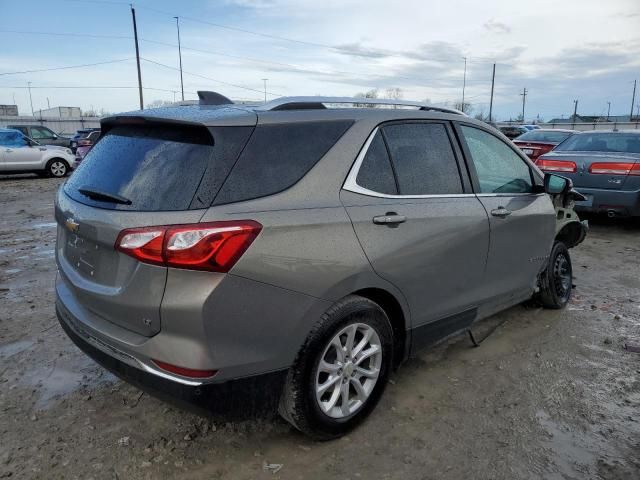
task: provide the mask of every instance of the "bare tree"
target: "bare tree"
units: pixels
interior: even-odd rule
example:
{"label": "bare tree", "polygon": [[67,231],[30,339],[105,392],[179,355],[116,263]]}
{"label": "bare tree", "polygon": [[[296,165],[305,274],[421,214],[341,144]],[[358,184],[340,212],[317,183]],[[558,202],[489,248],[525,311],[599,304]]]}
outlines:
{"label": "bare tree", "polygon": [[468,115],[471,115],[474,109],[473,105],[472,104],[468,102],[464,102],[464,105],[461,101],[459,102],[455,102],[454,104],[454,108],[458,110],[462,111]]}
{"label": "bare tree", "polygon": [[386,99],[399,100],[403,98],[403,92],[401,88],[394,87],[396,88],[387,88],[385,92]]}
{"label": "bare tree", "polygon": [[[354,97],[358,98],[375,99],[379,98],[379,93],[378,89],[372,89],[366,92],[360,92],[355,94]],[[357,104],[356,102],[355,106],[360,107],[375,108],[375,105],[367,104]]]}

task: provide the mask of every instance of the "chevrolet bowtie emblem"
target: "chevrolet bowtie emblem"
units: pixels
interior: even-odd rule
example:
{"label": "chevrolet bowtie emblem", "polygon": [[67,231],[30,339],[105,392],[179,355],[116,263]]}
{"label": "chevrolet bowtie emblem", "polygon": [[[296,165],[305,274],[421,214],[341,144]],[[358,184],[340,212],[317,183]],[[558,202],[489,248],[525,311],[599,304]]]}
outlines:
{"label": "chevrolet bowtie emblem", "polygon": [[77,233],[79,229],[79,223],[77,223],[73,218],[69,218],[65,221],[65,225],[67,229],[73,233]]}

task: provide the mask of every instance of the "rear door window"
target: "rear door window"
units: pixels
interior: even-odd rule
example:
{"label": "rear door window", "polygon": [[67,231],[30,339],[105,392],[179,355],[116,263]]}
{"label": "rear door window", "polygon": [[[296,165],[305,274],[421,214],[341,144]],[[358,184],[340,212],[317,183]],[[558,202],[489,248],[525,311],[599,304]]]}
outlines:
{"label": "rear door window", "polygon": [[[210,131],[203,127],[117,126],[107,132],[89,152],[78,169],[65,184],[64,192],[79,202],[102,208],[141,211],[166,211],[195,209],[208,207],[237,158],[253,127],[221,127]],[[78,190],[87,189],[121,197],[130,201],[128,205],[87,197]]]}
{"label": "rear door window", "polygon": [[366,153],[357,175],[356,181],[357,185],[373,192],[392,195],[397,195],[398,191],[390,159],[381,132],[377,131]]}
{"label": "rear door window", "polygon": [[397,178],[400,195],[420,195],[461,194],[463,190],[461,179],[455,155],[445,125],[440,123],[405,123],[388,125],[382,128],[383,135],[386,141]]}
{"label": "rear door window", "polygon": [[274,194],[283,191],[297,183],[327,152],[342,136],[353,123],[352,121],[321,121],[258,125],[224,185],[215,200],[216,205],[248,200]]}

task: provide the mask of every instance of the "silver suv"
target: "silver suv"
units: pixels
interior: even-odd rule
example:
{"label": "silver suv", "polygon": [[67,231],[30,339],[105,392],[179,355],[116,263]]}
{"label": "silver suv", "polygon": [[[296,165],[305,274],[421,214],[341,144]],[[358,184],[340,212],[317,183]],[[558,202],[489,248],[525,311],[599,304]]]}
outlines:
{"label": "silver suv", "polygon": [[63,328],[82,350],[133,384],[192,405],[227,412],[276,407],[296,428],[319,439],[335,438],[357,425],[377,404],[391,370],[418,349],[471,326],[473,322],[535,296],[547,307],[563,308],[571,293],[571,265],[568,249],[581,241],[586,231],[571,208],[575,194],[566,178],[543,174],[499,132],[454,110],[421,104],[320,97],[282,98],[261,106],[234,105],[222,96],[201,94],[201,104],[134,112],[103,119],[102,136],[70,179],[61,187],[56,199],[58,279],[56,309]]}

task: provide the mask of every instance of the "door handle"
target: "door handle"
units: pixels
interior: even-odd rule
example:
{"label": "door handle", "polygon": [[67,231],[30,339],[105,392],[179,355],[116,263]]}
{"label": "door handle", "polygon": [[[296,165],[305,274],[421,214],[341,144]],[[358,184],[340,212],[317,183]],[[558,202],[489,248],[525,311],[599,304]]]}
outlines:
{"label": "door handle", "polygon": [[496,217],[503,218],[504,218],[508,216],[512,213],[511,211],[501,206],[496,209],[491,210],[490,214]]}
{"label": "door handle", "polygon": [[386,225],[392,227],[394,227],[401,223],[406,222],[406,216],[400,215],[394,212],[388,212],[382,216],[377,216],[373,217],[373,224]]}

